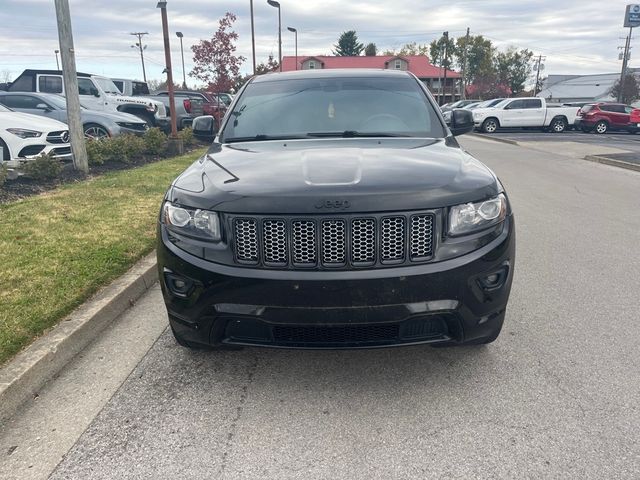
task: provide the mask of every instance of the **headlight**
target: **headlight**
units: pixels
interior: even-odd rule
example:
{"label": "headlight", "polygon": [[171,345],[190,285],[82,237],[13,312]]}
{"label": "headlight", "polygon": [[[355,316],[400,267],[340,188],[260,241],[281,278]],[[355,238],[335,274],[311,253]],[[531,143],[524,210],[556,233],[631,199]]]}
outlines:
{"label": "headlight", "polygon": [[190,209],[176,206],[169,202],[165,202],[162,214],[162,222],[170,229],[182,234],[206,240],[217,241],[221,240],[221,234],[219,217],[217,213],[212,211],[197,209]]}
{"label": "headlight", "polygon": [[506,215],[507,209],[507,202],[504,194],[500,194],[496,197],[482,202],[465,204],[451,207],[449,214],[449,227],[448,231],[449,235],[454,236],[468,234],[491,226],[499,223],[503,221]]}
{"label": "headlight", "polygon": [[8,128],[7,131],[19,137],[24,139],[29,138],[34,138],[42,136],[42,132],[32,130],[17,128]]}

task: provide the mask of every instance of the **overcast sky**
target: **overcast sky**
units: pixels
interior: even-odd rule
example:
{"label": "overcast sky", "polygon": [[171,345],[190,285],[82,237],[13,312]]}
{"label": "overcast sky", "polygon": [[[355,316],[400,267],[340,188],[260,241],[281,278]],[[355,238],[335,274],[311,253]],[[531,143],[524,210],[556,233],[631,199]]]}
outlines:
{"label": "overcast sky", "polygon": [[[447,29],[453,37],[462,36],[469,26],[472,34],[482,34],[500,47],[528,48],[547,57],[545,74],[582,74],[615,72],[621,70],[617,47],[624,44],[625,31],[622,26],[626,1],[614,0],[539,0],[535,1],[493,0],[440,1],[436,0],[280,0],[282,7],[283,37],[283,55],[294,55],[294,38],[287,25],[299,30],[299,55],[330,54],[340,32],[355,29],[361,42],[375,42],[380,50],[398,48],[409,42],[428,43]],[[145,59],[148,79],[162,79],[163,58],[160,11],[155,0],[70,0],[78,70],[116,77],[142,78],[139,55],[131,46],[135,41],[130,32],[147,30]],[[58,48],[54,0],[0,0],[0,79],[7,70],[14,78],[25,68],[56,68],[54,50]],[[180,45],[175,31],[184,32],[186,72],[192,66],[190,46],[204,38],[211,38],[220,17],[229,10],[239,16],[234,29],[239,33],[238,54],[248,57],[242,71],[251,71],[251,52],[249,0],[167,0],[175,81],[181,80]],[[254,0],[257,54],[258,62],[265,61],[269,54],[277,55],[277,11],[264,0]],[[631,67],[636,64],[632,49]]]}

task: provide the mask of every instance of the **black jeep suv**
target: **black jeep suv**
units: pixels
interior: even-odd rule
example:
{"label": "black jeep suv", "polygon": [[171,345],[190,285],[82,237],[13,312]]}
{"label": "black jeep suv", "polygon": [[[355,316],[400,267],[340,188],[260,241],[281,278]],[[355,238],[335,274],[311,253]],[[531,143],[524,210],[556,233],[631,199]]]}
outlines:
{"label": "black jeep suv", "polygon": [[429,343],[445,345],[490,343],[497,337],[502,327],[512,280],[515,255],[514,220],[504,188],[491,170],[460,148],[454,136],[474,128],[470,112],[455,109],[447,126],[427,88],[411,73],[386,70],[310,70],[254,77],[237,95],[207,153],[184,171],[171,185],[162,204],[158,228],[158,263],[162,288],[172,331],[181,346],[222,348],[240,345],[304,348],[354,348]]}

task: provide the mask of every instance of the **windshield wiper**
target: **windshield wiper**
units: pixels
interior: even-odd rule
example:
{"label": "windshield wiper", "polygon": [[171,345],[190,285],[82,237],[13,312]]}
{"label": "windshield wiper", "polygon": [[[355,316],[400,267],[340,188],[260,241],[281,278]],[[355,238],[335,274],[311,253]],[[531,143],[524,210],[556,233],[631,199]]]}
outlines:
{"label": "windshield wiper", "polygon": [[252,141],[277,140],[302,139],[307,138],[306,135],[275,135],[257,134],[259,135],[251,136],[224,138],[222,143],[232,143]]}
{"label": "windshield wiper", "polygon": [[307,137],[316,137],[320,138],[327,137],[350,138],[354,138],[358,137],[362,138],[371,137],[410,137],[410,135],[405,134],[382,132],[360,132],[353,130],[344,130],[346,131],[328,132],[311,132],[307,133]]}

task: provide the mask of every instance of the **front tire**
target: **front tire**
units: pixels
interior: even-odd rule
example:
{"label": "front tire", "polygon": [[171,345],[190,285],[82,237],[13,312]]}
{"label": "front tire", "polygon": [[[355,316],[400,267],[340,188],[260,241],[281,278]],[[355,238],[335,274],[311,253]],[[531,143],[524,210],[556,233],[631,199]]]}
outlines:
{"label": "front tire", "polygon": [[2,156],[0,159],[0,161],[7,161],[11,160],[11,155],[8,147],[6,143],[0,138],[0,147],[2,150]]}
{"label": "front tire", "polygon": [[598,134],[605,134],[608,130],[608,124],[606,121],[600,120],[602,121],[597,122],[594,127],[594,131]]}
{"label": "front tire", "polygon": [[86,139],[92,139],[96,140],[105,138],[109,138],[111,136],[107,129],[101,125],[94,123],[88,123],[83,126],[84,135]]}
{"label": "front tire", "polygon": [[481,128],[483,132],[488,134],[495,133],[499,126],[497,119],[493,118],[487,118],[483,123]]}
{"label": "front tire", "polygon": [[565,131],[567,127],[567,122],[562,118],[557,118],[553,119],[549,127],[551,132],[556,133],[561,133]]}

